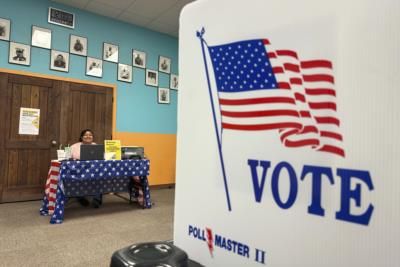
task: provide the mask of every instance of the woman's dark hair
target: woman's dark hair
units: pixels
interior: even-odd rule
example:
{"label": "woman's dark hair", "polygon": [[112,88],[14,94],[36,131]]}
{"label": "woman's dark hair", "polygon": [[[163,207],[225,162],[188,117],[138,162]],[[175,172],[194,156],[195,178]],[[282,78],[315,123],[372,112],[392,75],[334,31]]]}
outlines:
{"label": "woman's dark hair", "polygon": [[82,131],[80,135],[79,141],[82,142],[83,140],[82,139],[86,132],[90,132],[93,136],[93,131],[90,129],[86,129],[82,130]]}

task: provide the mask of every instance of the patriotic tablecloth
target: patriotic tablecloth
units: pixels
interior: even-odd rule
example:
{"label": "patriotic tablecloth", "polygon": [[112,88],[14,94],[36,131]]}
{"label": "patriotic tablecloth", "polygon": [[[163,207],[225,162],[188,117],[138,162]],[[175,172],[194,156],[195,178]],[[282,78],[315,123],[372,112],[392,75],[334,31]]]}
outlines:
{"label": "patriotic tablecloth", "polygon": [[129,192],[131,199],[135,197],[144,208],[151,208],[151,203],[149,187],[147,177],[149,173],[149,160],[144,159],[138,160],[104,160],[82,161],[52,161],[47,178],[44,197],[40,211],[40,215],[51,215],[50,223],[55,224],[63,222],[64,216],[64,205],[69,197],[95,195],[113,192]]}

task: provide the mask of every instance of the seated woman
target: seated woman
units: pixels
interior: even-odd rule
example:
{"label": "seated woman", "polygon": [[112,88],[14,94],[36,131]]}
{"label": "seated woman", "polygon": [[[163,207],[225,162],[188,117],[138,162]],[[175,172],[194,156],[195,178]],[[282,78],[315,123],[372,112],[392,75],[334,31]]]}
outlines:
{"label": "seated woman", "polygon": [[[72,145],[71,148],[71,155],[72,159],[79,160],[80,158],[80,149],[82,144],[95,144],[93,141],[94,137],[93,133],[90,129],[86,129],[82,131],[80,135],[79,142]],[[92,206],[95,208],[99,208],[102,203],[102,195],[100,194],[95,196],[94,195],[92,202]],[[89,205],[89,201],[84,197],[78,197],[78,199],[79,203],[83,206],[87,206]]]}

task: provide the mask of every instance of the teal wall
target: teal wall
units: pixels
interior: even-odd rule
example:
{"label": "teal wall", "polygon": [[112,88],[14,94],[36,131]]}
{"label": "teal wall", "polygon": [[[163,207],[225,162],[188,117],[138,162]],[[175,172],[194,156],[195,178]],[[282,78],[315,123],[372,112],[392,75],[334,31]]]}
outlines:
{"label": "teal wall", "polygon": [[[31,45],[31,29],[33,25],[52,30],[52,49],[69,52],[69,41],[70,33],[88,38],[88,56],[102,59],[103,41],[119,45],[119,63],[132,65],[132,49],[143,51],[147,53],[147,68],[158,71],[158,59],[159,55],[168,57],[172,59],[171,74],[178,74],[178,39],[171,36],[155,32],[136,26],[45,0],[0,0],[0,17],[11,19],[11,31],[10,40]],[[70,54],[70,64],[68,73],[50,70],[50,50],[35,47],[31,47],[31,66],[8,64],[8,57],[9,43],[5,41],[0,41],[0,68],[4,68],[85,80],[108,83],[117,85],[117,98],[116,131],[149,133],[176,134],[177,91],[171,90],[171,104],[157,104],[157,87],[145,86],[145,69],[133,68],[133,83],[117,82],[117,64],[103,61],[103,78],[98,78],[85,75],[86,63],[86,57]],[[75,30],[48,23],[47,18],[49,6],[71,12],[75,14]],[[169,75],[159,72],[159,87],[169,87]]]}

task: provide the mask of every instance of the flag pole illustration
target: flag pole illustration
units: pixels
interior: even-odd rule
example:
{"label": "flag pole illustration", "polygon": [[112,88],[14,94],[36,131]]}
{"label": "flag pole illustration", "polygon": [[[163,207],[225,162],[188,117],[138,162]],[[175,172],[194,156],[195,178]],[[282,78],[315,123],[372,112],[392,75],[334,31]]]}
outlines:
{"label": "flag pole illustration", "polygon": [[227,183],[224,161],[222,153],[221,137],[219,132],[218,129],[216,117],[214,104],[210,81],[207,60],[206,61],[205,47],[203,46],[207,45],[204,39],[203,40],[203,36],[205,32],[204,28],[202,28],[201,31],[197,31],[196,35],[200,39],[203,56],[203,58],[205,66],[207,81],[209,91],[210,99],[212,110],[215,129],[216,134],[217,138],[219,155],[221,166],[223,177],[226,196],[228,208],[229,212],[230,211],[232,210],[228,186]]}

